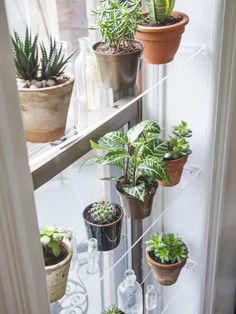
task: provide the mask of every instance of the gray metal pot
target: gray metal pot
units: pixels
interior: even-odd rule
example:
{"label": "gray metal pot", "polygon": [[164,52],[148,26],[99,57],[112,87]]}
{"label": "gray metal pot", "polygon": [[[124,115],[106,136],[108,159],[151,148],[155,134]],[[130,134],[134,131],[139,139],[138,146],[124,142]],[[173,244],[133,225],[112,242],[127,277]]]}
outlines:
{"label": "gray metal pot", "polygon": [[152,194],[145,195],[144,202],[139,200],[134,197],[130,196],[125,193],[120,189],[119,189],[117,185],[116,186],[117,191],[120,197],[122,207],[125,212],[126,216],[133,219],[142,219],[147,217],[150,216],[153,203],[153,199],[155,194],[158,187],[158,183],[156,183],[156,187]]}
{"label": "gray metal pot", "polygon": [[141,57],[143,50],[143,45],[139,42],[142,48],[138,51],[129,54],[121,55],[110,55],[101,53],[96,51],[96,47],[101,43],[99,42],[92,46],[97,58],[100,68],[103,83],[105,87],[110,88],[114,90],[126,90],[134,86],[136,81],[139,59]]}

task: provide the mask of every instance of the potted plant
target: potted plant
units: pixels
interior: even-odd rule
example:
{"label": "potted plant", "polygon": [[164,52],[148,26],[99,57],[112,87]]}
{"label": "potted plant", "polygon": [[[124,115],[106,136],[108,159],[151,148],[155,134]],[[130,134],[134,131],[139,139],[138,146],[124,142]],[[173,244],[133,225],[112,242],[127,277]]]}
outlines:
{"label": "potted plant", "polygon": [[123,211],[121,207],[117,204],[112,202],[106,201],[97,202],[93,203],[86,207],[83,213],[83,217],[85,222],[88,238],[97,238],[98,250],[101,251],[107,251],[111,250],[115,248],[119,245],[122,225]]}
{"label": "potted plant", "polygon": [[102,312],[102,314],[125,314],[124,312],[120,310],[117,306],[113,305],[110,307],[110,308]]}
{"label": "potted plant", "polygon": [[68,275],[72,256],[72,247],[70,242],[71,238],[71,234],[65,229],[61,227],[53,226],[48,226],[40,229],[40,240],[43,248],[43,252],[45,264],[45,269],[47,282],[48,292],[50,302],[55,302],[64,296],[66,288]]}
{"label": "potted plant", "polygon": [[123,174],[120,178],[116,177],[102,178],[116,181],[116,188],[121,199],[122,206],[127,216],[134,219],[141,219],[150,215],[154,196],[158,186],[157,180],[168,180],[169,178],[163,158],[167,151],[167,143],[159,138],[160,128],[155,120],[146,120],[141,122],[132,128],[126,133],[118,131],[108,133],[99,139],[97,143],[91,141],[91,148],[109,151],[103,156],[98,156],[92,157],[86,161],[86,164],[91,164],[110,165],[122,170]]}
{"label": "potted plant", "polygon": [[154,64],[164,64],[169,62],[173,60],[176,53],[179,47],[181,40],[182,35],[185,30],[185,26],[189,21],[189,17],[185,14],[181,12],[173,11],[175,3],[175,0],[145,0],[146,6],[148,9],[148,16],[138,28],[138,30],[136,33],[135,38],[141,41],[144,45],[144,60],[149,63]]}
{"label": "potted plant", "polygon": [[49,48],[46,48],[45,43],[38,43],[38,35],[32,36],[27,27],[24,39],[20,38],[17,32],[11,37],[16,71],[18,88],[26,140],[33,142],[48,142],[56,140],[64,135],[74,79],[72,75],[64,72],[65,68],[73,53],[66,59],[61,45],[59,48],[54,39],[50,38]]}
{"label": "potted plant", "polygon": [[116,0],[111,0],[107,2],[101,0],[101,7],[93,12],[97,17],[97,25],[91,29],[99,29],[102,36],[102,42],[97,43],[92,47],[97,57],[101,72],[103,83],[106,87],[116,90],[127,89],[135,85],[138,67],[139,58],[142,55],[143,47],[142,43],[134,40],[134,36],[142,17],[140,5],[141,0],[129,0],[121,2]]}
{"label": "potted plant", "polygon": [[164,159],[168,172],[170,179],[169,181],[160,181],[159,179],[159,184],[163,186],[167,186],[168,187],[177,185],[180,181],[182,174],[184,165],[186,164],[188,156],[192,153],[189,144],[186,139],[192,136],[192,130],[189,129],[186,122],[182,121],[179,125],[172,128],[172,134],[173,134],[168,142],[168,152],[165,154]]}
{"label": "potted plant", "polygon": [[172,233],[166,234],[153,234],[148,242],[147,240],[148,248],[146,251],[146,258],[148,263],[151,267],[158,282],[163,285],[170,285],[174,284],[177,280],[181,270],[186,263],[188,256],[188,250],[186,245],[181,238],[177,236]]}

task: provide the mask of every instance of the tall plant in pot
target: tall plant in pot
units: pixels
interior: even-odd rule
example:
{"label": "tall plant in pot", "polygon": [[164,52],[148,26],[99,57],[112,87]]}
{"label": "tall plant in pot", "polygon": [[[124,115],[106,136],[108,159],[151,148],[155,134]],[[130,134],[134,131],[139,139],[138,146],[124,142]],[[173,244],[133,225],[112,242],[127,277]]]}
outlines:
{"label": "tall plant in pot", "polygon": [[117,204],[112,202],[106,201],[96,202],[91,204],[84,209],[83,213],[83,217],[85,222],[88,238],[97,238],[98,250],[101,251],[108,251],[113,249],[117,247],[120,241],[121,229],[122,225],[123,211],[121,207]]}
{"label": "tall plant in pot", "polygon": [[178,49],[181,41],[182,34],[184,33],[186,24],[190,21],[187,15],[181,12],[173,11],[175,4],[175,0],[145,0],[144,2],[148,11],[147,16],[139,26],[135,38],[141,41],[144,45],[144,60],[149,63],[154,64],[164,64],[169,62],[173,60]]}
{"label": "tall plant in pot", "polygon": [[143,47],[142,43],[134,40],[134,35],[142,18],[140,4],[141,0],[129,0],[125,1],[109,0],[108,2],[104,1],[101,1],[101,7],[92,12],[97,16],[97,25],[92,29],[99,29],[102,36],[102,41],[95,44],[93,48],[99,63],[103,82],[105,86],[114,90],[125,90],[135,85],[138,67],[139,58],[142,55]]}
{"label": "tall plant in pot", "polygon": [[121,169],[123,174],[120,178],[116,177],[102,178],[116,181],[116,188],[120,196],[122,206],[127,216],[136,219],[141,219],[150,215],[152,206],[153,198],[156,192],[158,185],[157,180],[169,180],[169,178],[163,158],[167,151],[167,143],[159,138],[160,128],[156,121],[152,120],[146,120],[141,122],[132,128],[126,133],[118,131],[108,133],[99,139],[97,143],[91,141],[91,147],[95,149],[109,151],[103,156],[96,156],[89,159],[85,164],[90,164],[109,165]]}
{"label": "tall plant in pot", "polygon": [[61,44],[60,48],[54,39],[50,38],[50,42],[48,47],[43,42],[39,43],[38,39],[38,35],[33,36],[27,27],[24,39],[21,39],[16,31],[11,37],[13,53],[15,63],[17,80],[20,102],[26,140],[33,142],[48,142],[56,140],[64,135],[74,79],[71,73],[65,73],[65,68],[73,53],[66,59]]}
{"label": "tall plant in pot", "polygon": [[48,226],[40,229],[40,240],[43,248],[43,252],[45,264],[45,269],[48,289],[48,293],[50,302],[55,302],[63,297],[65,293],[72,254],[72,247],[70,242],[71,238],[70,232],[65,229],[61,227],[55,226]]}
{"label": "tall plant in pot", "polygon": [[184,120],[177,126],[172,127],[172,134],[168,142],[168,151],[165,155],[164,158],[170,179],[169,181],[160,181],[159,179],[159,184],[163,186],[167,186],[168,187],[177,185],[180,181],[182,174],[184,165],[186,164],[188,157],[192,152],[192,151],[188,142],[187,139],[192,136],[192,130],[189,129],[187,124]]}
{"label": "tall plant in pot", "polygon": [[148,242],[147,240],[148,247],[146,251],[146,258],[148,263],[151,267],[158,282],[163,285],[170,285],[174,284],[177,280],[182,268],[183,268],[186,263],[188,256],[188,250],[186,245],[181,238],[177,236],[172,233],[166,234],[153,234]]}

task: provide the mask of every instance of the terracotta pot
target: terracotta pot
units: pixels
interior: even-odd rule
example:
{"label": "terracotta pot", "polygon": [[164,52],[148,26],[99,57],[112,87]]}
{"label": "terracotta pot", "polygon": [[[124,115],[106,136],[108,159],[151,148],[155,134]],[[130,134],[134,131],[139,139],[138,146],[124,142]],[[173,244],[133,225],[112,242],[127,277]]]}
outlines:
{"label": "terracotta pot", "polygon": [[100,52],[96,51],[96,47],[101,43],[99,42],[92,47],[95,53],[98,61],[101,73],[103,84],[106,88],[111,88],[114,90],[126,90],[134,86],[136,82],[139,60],[143,51],[143,44],[139,43],[142,47],[139,51],[136,51],[129,54],[121,55],[112,55],[104,54]]}
{"label": "terracotta pot", "polygon": [[164,186],[169,187],[177,185],[180,181],[182,174],[184,166],[185,165],[187,161],[187,159],[186,155],[175,160],[166,160],[165,163],[166,164],[168,173],[171,179],[171,181],[170,182],[166,181],[158,181],[161,186]]}
{"label": "terracotta pot", "polygon": [[91,222],[86,219],[86,215],[87,211],[91,208],[92,204],[86,207],[84,211],[83,212],[83,216],[86,227],[87,234],[89,239],[92,238],[96,238],[97,240],[98,247],[98,251],[108,251],[112,250],[118,246],[120,242],[120,238],[122,226],[123,211],[121,207],[117,204],[115,203],[111,203],[114,205],[119,209],[120,213],[120,215],[118,219],[112,223],[104,224],[99,225]]}
{"label": "terracotta pot", "polygon": [[173,60],[178,49],[180,44],[182,35],[185,30],[185,25],[189,23],[189,18],[185,13],[175,11],[171,15],[175,17],[179,16],[183,16],[183,19],[179,22],[173,25],[156,27],[146,26],[140,25],[138,28],[138,32],[136,32],[135,37],[144,44],[144,59],[147,63],[154,64],[164,64],[172,61]]}
{"label": "terracotta pot", "polygon": [[51,87],[40,88],[36,89],[24,88],[19,88],[19,95],[26,140],[32,142],[41,143],[53,141],[63,136],[65,132],[67,117],[72,91],[74,79],[72,75],[68,75],[69,79],[65,83]]}
{"label": "terracotta pot", "polygon": [[151,258],[148,251],[146,251],[146,256],[147,262],[152,269],[155,277],[158,282],[162,285],[169,286],[169,285],[173,285],[177,280],[182,269],[186,263],[187,260],[173,264],[162,264],[155,261]]}
{"label": "terracotta pot", "polygon": [[64,260],[56,264],[48,266],[45,266],[45,268],[47,284],[49,299],[51,303],[55,302],[63,297],[65,293],[67,282],[70,265],[71,260],[72,256],[72,247],[69,241],[63,240],[63,245],[66,247],[68,254]]}
{"label": "terracotta pot", "polygon": [[144,200],[144,202],[135,198],[136,197],[130,196],[128,195],[118,188],[118,186],[116,183],[116,188],[121,200],[121,205],[123,208],[127,217],[134,219],[142,219],[147,217],[150,216],[153,203],[153,199],[155,194],[158,187],[158,183],[157,183],[155,188],[151,194],[145,195]]}

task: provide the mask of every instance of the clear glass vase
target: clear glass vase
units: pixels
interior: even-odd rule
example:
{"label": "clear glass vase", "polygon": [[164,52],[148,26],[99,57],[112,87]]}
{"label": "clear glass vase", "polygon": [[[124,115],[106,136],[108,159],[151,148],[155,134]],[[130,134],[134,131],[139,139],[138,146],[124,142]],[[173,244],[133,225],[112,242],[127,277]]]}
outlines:
{"label": "clear glass vase", "polygon": [[102,100],[101,77],[100,72],[96,57],[93,51],[88,37],[82,37],[78,39],[79,42],[80,52],[75,62],[75,82],[76,86],[78,110],[75,113],[75,117],[77,120],[81,117],[85,116],[88,111],[98,109],[101,105]]}
{"label": "clear glass vase", "polygon": [[142,289],[140,284],[136,281],[136,277],[134,271],[132,270],[126,270],[124,277],[124,279],[119,286],[117,291],[118,295],[118,303],[119,307],[124,313],[129,314],[142,314],[143,312],[143,306]]}

